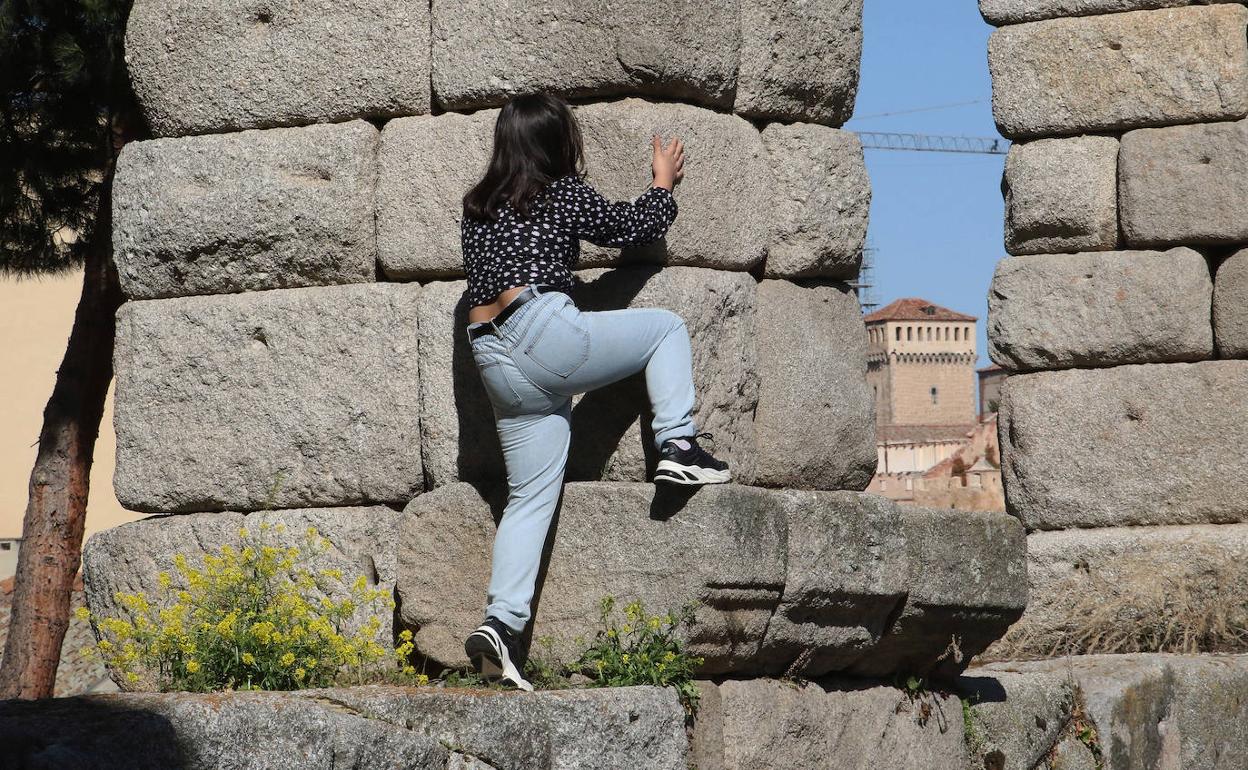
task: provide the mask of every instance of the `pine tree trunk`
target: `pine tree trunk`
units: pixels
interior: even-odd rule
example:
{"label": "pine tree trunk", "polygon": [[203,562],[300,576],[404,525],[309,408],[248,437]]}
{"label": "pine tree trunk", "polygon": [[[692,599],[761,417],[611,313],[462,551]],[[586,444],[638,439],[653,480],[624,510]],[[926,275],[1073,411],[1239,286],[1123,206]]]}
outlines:
{"label": "pine tree trunk", "polygon": [[72,585],[79,568],[93,454],[112,372],[115,314],[122,300],[111,252],[111,184],[106,183],[101,195],[94,240],[85,261],[83,289],[68,344],[44,416],[37,457],[31,476],[18,561],[10,626],[0,665],[0,698],[52,698],[61,649],[68,626]]}

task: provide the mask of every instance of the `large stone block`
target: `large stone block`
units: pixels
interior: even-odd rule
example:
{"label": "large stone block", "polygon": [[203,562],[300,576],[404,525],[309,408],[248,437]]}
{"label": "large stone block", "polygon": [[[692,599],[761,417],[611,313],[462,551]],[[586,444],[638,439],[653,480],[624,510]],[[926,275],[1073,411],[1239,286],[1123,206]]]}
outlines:
{"label": "large stone block", "polygon": [[1007,251],[1012,254],[1061,253],[1115,249],[1118,241],[1117,179],[1118,141],[1113,137],[1083,136],[1063,139],[1044,139],[1010,146],[1003,175],[1006,213],[1005,242]]}
{"label": "large stone block", "polygon": [[1134,246],[1154,246],[1176,244],[1219,244],[1238,243],[1248,240],[1248,227],[1241,214],[1248,201],[1248,181],[1241,172],[1248,160],[1248,120],[1131,131],[1122,137],[1119,165],[1121,226],[1125,243]]}
{"label": "large stone block", "polygon": [[774,222],[763,273],[769,277],[819,276],[846,279],[857,278],[867,231],[871,191],[861,143],[854,133],[804,123],[788,124],[773,123],[764,129],[761,136],[771,162],[777,193],[773,209]]}
{"label": "large stone block", "polygon": [[114,253],[123,292],[132,300],[369,281],[374,279],[377,254],[374,218],[377,130],[363,120],[349,123],[137,142],[126,145],[119,158],[113,191]]}
{"label": "large stone block", "polygon": [[972,668],[957,680],[957,687],[964,705],[964,724],[968,732],[968,750],[975,763],[972,767],[997,768],[1001,770],[1037,770],[1065,732],[1075,709],[1076,690],[1070,678],[1042,672],[1026,673],[1003,671],[986,672]]}
{"label": "large stone block", "polygon": [[998,263],[989,295],[988,340],[991,359],[1007,369],[1024,370],[1113,366],[1123,364],[1205,360],[1213,357],[1213,330],[1210,322],[1212,283],[1205,258],[1191,249],[1177,248],[1164,252],[1129,251],[1007,257]]}
{"label": "large stone block", "polygon": [[174,512],[345,505],[373,502],[405,503],[423,488],[418,435],[419,389],[416,348],[416,285],[358,284],[126,303],[118,313],[115,360],[117,459],[114,487],[121,504],[133,510]]}
{"label": "large stone block", "polygon": [[602,0],[559,0],[536,8],[525,3],[484,0],[456,0],[433,5],[432,31],[433,89],[439,104],[449,110],[501,105],[513,94],[538,90],[553,91],[569,97],[608,96],[631,93],[652,95],[726,107],[731,105],[740,41],[737,4],[728,0],[682,0],[658,6],[633,0],[615,5]]}
{"label": "large stone block", "polygon": [[[591,311],[635,307],[663,307],[682,315],[693,345],[693,372],[697,397],[694,418],[699,431],[713,432],[715,452],[731,464],[734,474],[748,475],[753,456],[752,422],[758,402],[758,367],[754,344],[755,281],[748,274],[692,268],[632,267],[609,271],[580,271],[572,296],[582,310]],[[500,480],[506,477],[491,407],[484,393],[464,332],[468,309],[462,299],[464,281],[426,284],[420,303],[421,415],[421,427],[425,469],[431,487],[459,480]],[[658,456],[651,439],[649,402],[641,373],[573,400],[572,442],[566,474],[567,480],[617,480],[640,481],[650,478]]]}
{"label": "large stone block", "polygon": [[1045,657],[1107,651],[1132,651],[1154,639],[1163,639],[1167,629],[1201,635],[1203,628],[1233,628],[1243,614],[1237,600],[1248,588],[1248,524],[1141,527],[1113,527],[1034,532],[1028,536],[1028,564],[1029,604],[1021,619],[985,653],[991,659]]}
{"label": "large stone block", "polygon": [[1084,16],[1133,11],[1237,1],[1233,0],[979,0],[979,8],[985,20],[995,26],[1063,17]]}
{"label": "large stone block", "polygon": [[253,0],[138,0],[130,12],[126,35],[126,57],[131,83],[150,128],[158,136],[223,132],[243,129],[423,113],[430,111],[429,4],[394,0],[309,0],[305,2],[260,3]]}
{"label": "large stone block", "polygon": [[1213,317],[1214,335],[1219,356],[1225,358],[1248,358],[1248,250],[1241,250],[1223,261],[1217,269],[1213,293]]}
{"label": "large stone block", "polygon": [[[706,672],[733,671],[752,661],[784,586],[787,515],[781,498],[767,490],[731,485],[705,487],[695,493],[644,484],[612,483],[567,483],[541,571],[529,632],[533,639],[552,638],[548,656],[571,662],[599,627],[599,602],[605,596],[615,596],[621,604],[640,598],[651,613],[675,612],[694,600],[702,602],[688,639],[693,652],[706,657]],[[398,590],[401,620],[415,627],[416,650],[438,664],[466,666],[462,640],[484,615],[494,530],[506,496],[489,492],[484,499],[475,488],[461,482],[417,497],[404,512]]]}
{"label": "large stone block", "polygon": [[[635,98],[575,107],[575,113],[583,133],[590,183],[610,200],[633,200],[650,186],[651,133],[678,134],[689,146],[684,179],[675,191],[679,214],[665,237],[652,245],[622,249],[599,247],[585,242],[578,268],[599,267],[641,262],[746,271],[761,261],[767,249],[773,215],[775,181],[758,131],[743,119],[687,105],[652,103]],[[382,133],[378,215],[380,261],[387,275],[395,279],[462,277],[460,238],[463,194],[481,177],[489,160],[496,109],[466,115],[448,114],[391,121]],[[841,176],[820,187],[829,202],[863,192],[840,192]],[[810,208],[793,205],[790,217],[811,217]],[[802,219],[795,219],[784,232],[800,233]],[[846,177],[852,174],[852,159],[846,159]]]}
{"label": "large stone block", "polygon": [[1248,361],[1210,361],[1192,364],[1136,365],[1014,375],[1003,386],[1000,414],[1003,480],[1008,510],[1020,517],[1029,530],[1126,525],[1233,522],[1248,519],[1248,487],[1242,478],[1225,470],[1248,465],[1248,397]]}
{"label": "large stone block", "polygon": [[757,356],[762,377],[754,420],[754,469],[752,475],[738,477],[757,485],[826,489],[865,489],[874,473],[877,460],[874,432],[874,402],[865,378],[866,334],[857,298],[847,286],[765,280],[758,285]]}
{"label": "large stone block", "polygon": [[1248,113],[1248,42],[1244,34],[1248,10],[1238,4],[1141,11],[1075,19],[1054,19],[999,28],[989,39],[989,62],[993,83],[993,111],[998,128],[1006,137],[1031,137],[1238,118]]}
{"label": "large stone block", "polygon": [[[954,696],[931,693],[916,701],[898,688],[866,682],[839,680],[800,683],[765,679],[725,681],[719,684],[700,683],[702,697],[693,732],[693,758],[699,770],[770,770],[774,768],[836,768],[840,770],[873,770],[877,768],[923,768],[927,770],[962,770],[967,766],[962,719],[956,717],[961,707]],[[924,707],[932,710],[930,719],[919,714]]]}
{"label": "large stone block", "polygon": [[743,0],[740,10],[741,49],[734,108],[736,112],[757,119],[809,122],[835,126],[842,125],[852,114],[857,91],[862,47],[862,0],[841,0],[813,3],[794,0]]}
{"label": "large stone block", "polygon": [[[247,515],[233,512],[156,516],[129,522],[98,532],[88,539],[83,554],[83,574],[88,606],[97,617],[128,617],[128,611],[115,599],[115,592],[146,594],[155,612],[176,603],[176,591],[188,588],[174,564],[174,554],[183,554],[192,568],[198,568],[204,554],[218,555],[224,544],[242,550],[241,528],[248,530],[248,542],[281,548],[298,547],[309,557],[298,566],[316,575],[322,569],[341,570],[342,580],[319,576],[317,590],[304,597],[315,603],[323,596],[339,602],[351,595],[350,585],[362,574],[369,589],[385,589],[387,598],[393,595],[397,567],[396,541],[400,513],[382,505],[357,508],[321,508],[260,511]],[[380,600],[374,607],[361,607],[343,624],[343,633],[355,633],[374,614],[382,621],[376,641],[384,646],[394,646],[393,610]],[[154,682],[145,680],[136,685],[114,675],[117,685],[124,690],[151,690]],[[330,542],[328,549],[306,541],[309,526]],[[160,586],[159,572],[168,572],[172,582],[169,589]]]}

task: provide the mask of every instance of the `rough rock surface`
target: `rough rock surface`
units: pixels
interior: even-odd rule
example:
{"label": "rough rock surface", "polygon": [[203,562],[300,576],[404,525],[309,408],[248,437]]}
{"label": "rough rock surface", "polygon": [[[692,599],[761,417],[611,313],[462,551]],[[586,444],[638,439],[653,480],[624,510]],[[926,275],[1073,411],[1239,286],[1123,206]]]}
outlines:
{"label": "rough rock surface", "polygon": [[487,0],[453,0],[434,4],[432,24],[433,90],[440,106],[454,110],[502,105],[513,94],[534,91],[552,91],[568,97],[609,96],[632,92],[726,107],[731,104],[740,40],[737,4],[728,0],[679,0],[658,6],[636,0],[615,4],[600,0],[557,0],[536,8],[524,3]]}
{"label": "rough rock surface", "polygon": [[429,5],[398,0],[309,0],[303,2],[259,3],[249,0],[139,0],[130,12],[126,35],[126,58],[132,86],[152,132],[158,136],[223,132],[242,129],[422,113],[430,111]]}
{"label": "rough rock surface", "polygon": [[1145,630],[1171,626],[1174,617],[1216,617],[1227,614],[1227,606],[1248,591],[1248,524],[1141,527],[1112,527],[1034,532],[1027,537],[1028,606],[1021,619],[984,654],[991,659],[1046,657],[1097,650],[1096,645],[1119,639],[1141,638]]}
{"label": "rough rock surface", "polygon": [[1248,518],[1244,480],[1224,470],[1248,465],[1248,442],[1243,434],[1248,421],[1248,361],[1210,361],[1193,364],[1133,365],[1095,370],[1073,370],[1009,376],[1002,390],[1000,425],[1003,482],[1009,511],[1020,517],[1029,530],[1127,525],[1234,522]]}
{"label": "rough rock surface", "polygon": [[684,714],[671,689],[636,687],[529,694],[380,686],[362,686],[282,692],[172,693],[120,693],[34,701],[0,700],[0,738],[15,766],[34,768],[128,767],[138,770],[244,768],[290,770],[309,768],[399,768],[421,770],[624,767],[631,766],[684,770],[688,748],[683,727]]}
{"label": "rough rock surface", "polygon": [[1189,248],[1175,248],[1165,252],[1129,251],[1007,257],[998,263],[989,294],[988,341],[991,360],[1008,369],[1023,370],[1113,366],[1123,364],[1204,360],[1213,357],[1213,330],[1210,322],[1212,283],[1205,258]]}
{"label": "rough rock surface", "polygon": [[1068,735],[1056,744],[1051,755],[1039,766],[1039,770],[1105,770],[1099,764],[1096,756],[1090,748],[1075,735]]}
{"label": "rough rock surface", "polygon": [[857,298],[846,286],[766,280],[758,284],[757,350],[758,370],[762,375],[754,421],[754,467],[752,475],[736,476],[761,486],[828,489],[865,489],[875,471],[877,460],[874,431],[874,402],[863,373],[867,339]]}
{"label": "rough rock surface", "polygon": [[995,663],[983,667],[980,671],[1050,672],[1058,676],[1072,677],[1083,694],[1087,713],[1096,728],[1106,770],[1130,770],[1136,768],[1231,768],[1248,766],[1248,698],[1243,697],[1248,684],[1248,655],[1188,655],[1143,653],[1139,654],[1077,656],[1044,661]]}
{"label": "rough rock surface", "polygon": [[420,400],[416,348],[416,285],[358,284],[126,303],[119,311],[115,359],[117,459],[114,487],[120,502],[130,510],[170,512],[346,505],[374,502],[405,503],[423,488],[417,423]]}
{"label": "rough rock surface", "polygon": [[[768,491],[734,485],[708,486],[693,494],[640,483],[567,483],[539,580],[529,632],[533,640],[551,636],[550,648],[539,651],[557,660],[570,661],[583,649],[575,637],[591,640],[599,625],[599,601],[610,594],[623,604],[639,598],[651,613],[677,611],[694,599],[703,602],[689,636],[692,652],[705,656],[707,672],[733,670],[754,657],[766,625],[784,586],[787,517],[781,499]],[[399,610],[402,621],[416,628],[414,641],[419,652],[444,665],[466,665],[462,637],[479,622],[484,613],[495,521],[501,515],[505,494],[487,493],[486,500],[468,484],[455,484],[420,496],[405,510],[400,540]]]}
{"label": "rough rock surface", "polygon": [[120,155],[113,189],[114,253],[123,292],[132,300],[369,281],[374,279],[377,252],[374,219],[375,156],[379,132],[363,120],[340,124],[128,143]]}
{"label": "rough rock surface", "polygon": [[[631,267],[608,271],[592,270],[577,272],[579,283],[572,295],[581,310],[607,310],[628,307],[664,307],[680,314],[690,331],[697,402],[694,415],[698,430],[713,432],[716,455],[724,458],[742,479],[748,474],[753,453],[752,421],[758,401],[758,380],[754,336],[755,280],[747,274],[692,268]],[[503,480],[504,469],[492,412],[464,334],[468,309],[461,300],[465,282],[434,282],[423,287],[420,304],[421,414],[422,450],[430,487],[461,480]],[[598,480],[645,481],[651,475],[658,456],[651,439],[649,402],[641,373],[573,400],[572,443],[565,477],[569,480]]]}
{"label": "rough rock surface", "polygon": [[1248,113],[1248,41],[1243,33],[1248,19],[1248,9],[1236,4],[1132,12],[1074,19],[1058,19],[1003,27],[994,32],[989,41],[989,63],[993,84],[993,112],[999,131],[1008,138],[1075,133],[1238,118]]}
{"label": "rough rock surface", "polygon": [[[221,546],[229,545],[242,550],[241,527],[250,533],[246,542],[283,548],[298,546],[309,558],[299,566],[315,574],[322,569],[341,569],[342,579],[323,578],[318,585],[332,588],[329,592],[315,591],[306,598],[315,603],[324,595],[337,602],[351,595],[350,586],[361,573],[370,589],[382,588],[391,597],[396,578],[396,536],[400,514],[383,505],[358,508],[320,508],[254,512],[248,515],[233,512],[156,516],[129,522],[96,533],[89,538],[83,552],[84,585],[89,608],[98,617],[128,617],[128,611],[115,600],[115,592],[146,594],[155,612],[176,602],[176,592],[187,587],[174,564],[174,554],[184,554],[193,568],[199,568],[203,554],[219,555]],[[379,602],[373,607],[362,607],[343,627],[353,633],[374,614],[382,620],[376,641],[388,647],[394,644],[392,609]],[[312,527],[331,543],[328,548],[307,544],[307,528]],[[115,675],[118,686],[125,690],[153,689],[150,680],[134,685]],[[157,577],[162,570],[170,575],[172,588],[162,588]]]}
{"label": "rough rock surface", "polygon": [[871,192],[861,143],[854,133],[804,123],[786,124],[772,123],[761,132],[762,140],[770,159],[777,188],[777,196],[771,212],[775,219],[763,273],[769,277],[790,277],[819,276],[846,279],[856,278],[860,267],[867,229]]}
{"label": "rough rock surface", "polygon": [[1242,250],[1223,261],[1217,270],[1213,293],[1213,321],[1215,341],[1220,356],[1226,358],[1248,358],[1248,250]]}
{"label": "rough rock surface", "polygon": [[967,743],[973,759],[982,763],[973,766],[1003,770],[1035,770],[1066,729],[1075,705],[1076,691],[1070,678],[1047,673],[984,672],[974,667],[958,680],[958,689],[964,702],[970,703],[966,722],[970,729]]}
{"label": "rough rock surface", "polygon": [[1007,252],[1013,254],[1063,253],[1115,249],[1118,238],[1117,186],[1118,140],[1112,137],[1082,136],[1073,138],[1043,139],[1010,146],[1004,173],[1004,191],[1006,211],[1005,239]]}
{"label": "rough rock surface", "polygon": [[[725,681],[718,685],[700,683],[702,694],[699,713],[694,723],[693,758],[699,770],[769,770],[773,768],[813,768],[834,767],[846,770],[873,770],[877,768],[923,768],[931,770],[963,770],[966,766],[966,750],[958,700],[947,695],[927,694],[915,702],[897,688],[849,680],[831,680],[801,684],[767,679]],[[925,706],[932,710],[931,718],[923,718],[919,711]]]}
{"label": "rough rock surface", "polygon": [[1233,2],[1237,0],[979,0],[980,11],[987,22],[995,26],[1063,17],[1084,16],[1140,10],[1208,4],[1222,2]]}
{"label": "rough rock surface", "polygon": [[1248,226],[1241,213],[1248,204],[1248,177],[1242,172],[1248,161],[1248,120],[1131,131],[1123,136],[1121,144],[1119,188],[1123,238],[1131,246],[1150,246],[1174,244],[1219,244],[1240,243],[1248,239]]}
{"label": "rough rock surface", "polygon": [[837,0],[814,3],[789,0],[743,0],[740,5],[741,47],[734,108],[740,114],[760,119],[841,125],[852,115],[857,91],[862,47],[862,0]]}

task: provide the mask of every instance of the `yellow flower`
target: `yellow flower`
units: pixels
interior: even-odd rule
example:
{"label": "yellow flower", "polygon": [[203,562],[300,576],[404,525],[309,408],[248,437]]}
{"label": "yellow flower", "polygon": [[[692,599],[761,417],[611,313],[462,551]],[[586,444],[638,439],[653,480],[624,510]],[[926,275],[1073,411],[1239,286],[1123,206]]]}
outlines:
{"label": "yellow flower", "polygon": [[306,675],[306,671],[301,667],[295,670],[294,674],[296,679],[302,679]]}
{"label": "yellow flower", "polygon": [[282,656],[281,660],[281,664],[288,666],[294,663],[295,659],[295,655],[291,652],[287,652]]}
{"label": "yellow flower", "polygon": [[626,653],[621,656],[621,661],[626,664],[628,663],[630,659],[630,655]]}
{"label": "yellow flower", "polygon": [[187,661],[186,666],[187,671],[191,673],[197,672],[201,667],[199,662],[193,659]]}
{"label": "yellow flower", "polygon": [[253,654],[248,651],[241,656],[242,662],[248,665],[252,665],[256,662]]}
{"label": "yellow flower", "polygon": [[88,608],[84,606],[79,606],[75,611],[75,616],[80,620],[87,620],[90,616],[90,612]]}

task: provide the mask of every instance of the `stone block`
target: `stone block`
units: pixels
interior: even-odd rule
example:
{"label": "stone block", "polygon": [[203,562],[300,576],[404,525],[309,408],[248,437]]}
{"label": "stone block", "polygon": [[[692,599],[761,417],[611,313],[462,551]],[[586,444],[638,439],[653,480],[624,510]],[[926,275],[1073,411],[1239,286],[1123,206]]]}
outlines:
{"label": "stone block", "polygon": [[1005,242],[1007,251],[1012,254],[1062,253],[1116,249],[1118,238],[1117,183],[1118,141],[1114,137],[1083,136],[1074,138],[1044,139],[1010,146],[1003,175],[1006,216]]}
{"label": "stone block", "polygon": [[[901,689],[871,683],[841,680],[801,683],[765,679],[725,681],[719,684],[701,683],[703,703],[714,700],[714,714],[699,711],[693,730],[693,754],[699,770],[769,770],[773,768],[813,768],[834,767],[846,770],[871,770],[875,768],[924,768],[930,770],[962,770],[967,766],[962,719],[952,717],[961,709],[955,697],[944,694],[929,694],[914,703]],[[918,711],[925,706],[934,712],[931,718],[923,718]]]}
{"label": "stone block", "polygon": [[[697,400],[694,417],[698,430],[713,432],[715,453],[731,464],[734,473],[748,474],[753,452],[752,422],[758,401],[758,380],[754,336],[755,281],[748,274],[692,268],[629,267],[610,271],[592,270],[578,272],[578,287],[571,293],[581,310],[592,311],[634,307],[663,307],[678,313],[685,320],[693,346],[693,369]],[[468,310],[462,299],[464,281],[427,283],[421,301],[420,347],[422,388],[421,429],[426,472],[431,487],[461,480],[503,480],[505,473],[492,412],[464,334]],[[649,402],[641,373],[573,400],[572,443],[565,477],[569,480],[599,480],[643,481],[651,477],[658,456],[651,439]]]}
{"label": "stone block", "polygon": [[118,314],[115,356],[117,459],[114,487],[122,506],[139,511],[174,512],[347,505],[375,502],[405,503],[423,488],[418,435],[419,387],[415,336],[417,285],[357,284],[125,303]]}
{"label": "stone block", "polygon": [[757,355],[761,380],[754,422],[754,474],[740,477],[760,486],[864,490],[874,473],[877,460],[874,431],[874,402],[864,375],[867,337],[855,293],[844,285],[765,280],[758,284]]}
{"label": "stone block", "polygon": [[988,339],[990,356],[996,363],[1013,371],[1205,360],[1213,357],[1213,330],[1210,322],[1212,283],[1205,258],[1188,248],[1175,248],[1165,252],[1129,251],[1007,257],[998,263],[989,295]]}
{"label": "stone block", "polygon": [[999,413],[1003,477],[1007,506],[1030,530],[1131,525],[1235,522],[1248,518],[1247,489],[1239,477],[1224,470],[1248,465],[1248,442],[1243,434],[1248,423],[1248,361],[1210,361],[1192,364],[1136,365],[1015,375],[1005,380]]}
{"label": "stone block", "polygon": [[1005,671],[983,672],[975,667],[957,680],[957,688],[964,703],[970,704],[964,713],[964,724],[969,731],[967,743],[975,766],[1002,770],[1033,770],[1040,767],[1052,748],[1066,731],[1075,707],[1077,693],[1072,679],[1049,673],[1021,673]]}
{"label": "stone block", "polygon": [[433,91],[440,106],[451,111],[500,105],[514,94],[533,91],[552,91],[571,98],[642,94],[724,107],[731,106],[740,42],[737,3],[726,0],[680,0],[660,6],[636,1],[614,4],[601,0],[560,0],[538,7],[516,2],[492,2],[488,0],[458,0],[433,5],[432,31]]}
{"label": "stone block", "polygon": [[736,112],[757,119],[804,122],[840,126],[852,115],[858,84],[862,45],[862,0],[841,0],[813,3],[790,0],[743,0],[740,9],[741,48],[734,107]]}
{"label": "stone block", "polygon": [[1063,17],[1087,16],[1130,11],[1212,4],[1220,2],[1234,2],[1238,0],[979,0],[980,11],[986,21],[995,26]]}
{"label": "stone block", "polygon": [[128,143],[119,157],[113,191],[114,255],[123,292],[132,300],[373,281],[377,254],[374,218],[377,130],[363,120],[340,124]]}
{"label": "stone block", "polygon": [[1225,358],[1248,358],[1248,250],[1241,250],[1223,261],[1217,269],[1213,292],[1213,316],[1214,336],[1219,356]]}
{"label": "stone block", "polygon": [[1011,138],[1122,130],[1139,127],[1234,119],[1248,114],[1248,40],[1244,34],[1248,10],[1237,4],[1139,11],[1073,19],[1056,19],[1002,27],[993,33],[989,42],[989,62],[993,83],[993,113],[1000,133]]}
{"label": "stone block", "polygon": [[1242,169],[1248,162],[1248,120],[1130,131],[1123,136],[1119,164],[1121,226],[1125,242],[1132,246],[1161,246],[1173,244],[1232,244],[1248,240],[1248,225],[1242,221],[1241,212],[1248,203],[1248,180],[1243,178]]}
{"label": "stone block", "polygon": [[[315,604],[323,596],[339,602],[351,595],[350,586],[362,574],[369,589],[383,588],[391,598],[397,570],[395,543],[400,514],[384,505],[358,508],[321,508],[260,511],[247,515],[234,512],[155,516],[128,522],[90,536],[83,551],[83,577],[88,606],[97,617],[129,617],[128,611],[115,599],[115,592],[146,594],[155,612],[176,603],[176,591],[188,588],[174,564],[174,554],[183,554],[192,568],[200,569],[204,554],[219,555],[223,544],[242,550],[241,528],[248,529],[248,542],[281,548],[298,547],[309,557],[298,566],[314,574],[323,569],[342,570],[341,580],[321,576],[316,590],[304,597]],[[379,600],[375,606],[359,608],[344,624],[344,633],[355,633],[374,614],[382,621],[375,641],[387,647],[394,646],[393,609]],[[117,685],[124,690],[151,690],[155,683],[147,679],[135,685],[114,674]],[[309,526],[331,543],[327,549],[306,541]],[[159,572],[168,572],[172,582],[169,589],[160,586]]]}
{"label": "stone block", "polygon": [[819,276],[853,280],[859,273],[867,229],[871,192],[861,143],[855,134],[806,123],[788,124],[772,123],[761,132],[762,140],[770,159],[778,193],[771,209],[774,223],[764,268],[766,277],[806,277]]}
{"label": "stone block", "polygon": [[1248,524],[1139,527],[1112,527],[1034,532],[1027,537],[1029,602],[1021,619],[985,653],[991,659],[1046,657],[1093,652],[1131,650],[1144,639],[1161,638],[1178,623],[1193,630],[1207,622],[1216,627],[1241,614],[1235,599],[1248,589]]}
{"label": "stone block", "polygon": [[305,2],[258,3],[253,0],[139,0],[130,12],[126,33],[126,58],[132,87],[152,132],[158,136],[206,133],[430,112],[429,5],[401,0],[309,0]]}

